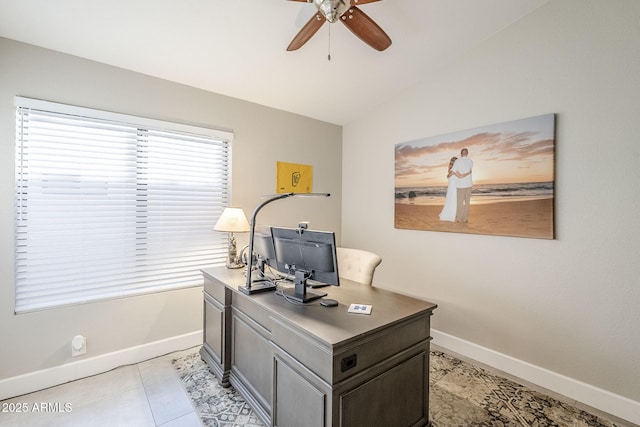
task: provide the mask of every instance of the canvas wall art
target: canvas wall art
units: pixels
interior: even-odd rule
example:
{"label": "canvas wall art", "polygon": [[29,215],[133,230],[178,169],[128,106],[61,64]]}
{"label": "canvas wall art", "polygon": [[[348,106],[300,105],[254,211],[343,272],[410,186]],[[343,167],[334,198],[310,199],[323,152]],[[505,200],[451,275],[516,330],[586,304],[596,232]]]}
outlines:
{"label": "canvas wall art", "polygon": [[554,239],[555,114],[549,114],[403,143],[395,145],[395,227],[401,229],[423,230],[550,239]]}
{"label": "canvas wall art", "polygon": [[313,167],[310,165],[282,162],[278,161],[276,165],[276,191],[278,194],[291,192],[296,193],[312,193],[313,177]]}

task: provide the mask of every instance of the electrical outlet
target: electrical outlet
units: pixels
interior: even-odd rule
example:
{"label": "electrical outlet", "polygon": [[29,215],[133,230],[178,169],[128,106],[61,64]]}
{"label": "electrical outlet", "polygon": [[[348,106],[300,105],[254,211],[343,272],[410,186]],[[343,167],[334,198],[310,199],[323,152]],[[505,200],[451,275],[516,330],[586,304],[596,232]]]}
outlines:
{"label": "electrical outlet", "polygon": [[81,335],[77,335],[72,339],[71,344],[71,353],[72,357],[82,355],[86,353],[86,337],[85,337]]}

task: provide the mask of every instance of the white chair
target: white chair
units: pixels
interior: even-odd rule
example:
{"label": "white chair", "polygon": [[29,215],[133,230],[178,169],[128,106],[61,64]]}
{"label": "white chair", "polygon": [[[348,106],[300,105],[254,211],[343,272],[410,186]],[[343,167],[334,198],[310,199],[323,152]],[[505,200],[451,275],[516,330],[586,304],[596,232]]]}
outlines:
{"label": "white chair", "polygon": [[371,285],[376,267],[382,262],[381,257],[374,253],[368,251],[357,249],[338,247],[336,249],[337,253],[338,269],[339,277],[369,285]]}

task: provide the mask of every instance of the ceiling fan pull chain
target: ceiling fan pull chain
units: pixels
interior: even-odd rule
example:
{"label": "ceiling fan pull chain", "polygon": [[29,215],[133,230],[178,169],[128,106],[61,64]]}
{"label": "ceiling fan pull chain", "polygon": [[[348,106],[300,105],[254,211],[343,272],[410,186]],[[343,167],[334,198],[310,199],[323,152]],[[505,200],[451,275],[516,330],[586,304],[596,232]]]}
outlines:
{"label": "ceiling fan pull chain", "polygon": [[331,25],[329,25],[328,28],[329,28],[328,37],[328,61],[331,61]]}

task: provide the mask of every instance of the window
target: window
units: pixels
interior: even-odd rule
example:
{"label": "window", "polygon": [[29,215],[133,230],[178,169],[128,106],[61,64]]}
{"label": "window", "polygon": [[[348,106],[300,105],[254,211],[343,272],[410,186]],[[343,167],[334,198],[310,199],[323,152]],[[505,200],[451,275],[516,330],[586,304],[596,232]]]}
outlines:
{"label": "window", "polygon": [[212,231],[213,225],[229,201],[231,133],[16,97],[16,293],[16,313],[51,307],[202,285],[201,268],[224,264],[227,249],[226,235]]}

